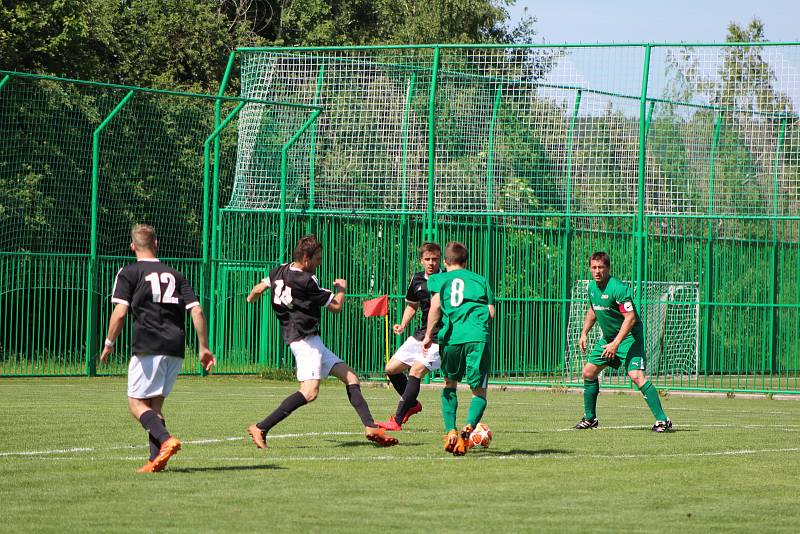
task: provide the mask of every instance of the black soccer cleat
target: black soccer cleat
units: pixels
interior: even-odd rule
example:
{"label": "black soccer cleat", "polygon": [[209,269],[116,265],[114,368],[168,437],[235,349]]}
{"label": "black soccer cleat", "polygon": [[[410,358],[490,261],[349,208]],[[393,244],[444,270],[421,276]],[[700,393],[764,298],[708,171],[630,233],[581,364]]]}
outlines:
{"label": "black soccer cleat", "polygon": [[671,420],[667,419],[666,421],[656,421],[651,430],[658,433],[666,432],[672,429],[672,424]]}
{"label": "black soccer cleat", "polygon": [[599,426],[599,422],[596,417],[591,419],[582,418],[580,422],[576,424],[574,428],[579,430],[596,428]]}

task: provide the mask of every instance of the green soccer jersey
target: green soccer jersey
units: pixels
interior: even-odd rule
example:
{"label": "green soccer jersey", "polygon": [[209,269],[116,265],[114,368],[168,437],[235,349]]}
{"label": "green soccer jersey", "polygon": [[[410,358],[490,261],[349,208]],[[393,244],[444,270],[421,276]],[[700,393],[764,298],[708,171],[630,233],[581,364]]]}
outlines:
{"label": "green soccer jersey", "polygon": [[429,277],[427,285],[429,292],[433,295],[439,292],[442,312],[442,327],[437,336],[441,344],[460,344],[474,342],[486,342],[489,337],[489,317],[488,304],[493,304],[494,296],[485,278],[467,269],[457,269],[457,270],[436,274]]}
{"label": "green soccer jersey", "polygon": [[625,339],[632,336],[634,340],[643,340],[643,331],[640,318],[634,307],[631,289],[627,284],[612,276],[607,281],[605,287],[600,288],[594,280],[590,280],[588,286],[589,300],[596,317],[596,322],[601,329],[602,336],[607,342],[611,342],[619,332],[624,320],[624,312],[632,312],[636,314],[637,321]]}

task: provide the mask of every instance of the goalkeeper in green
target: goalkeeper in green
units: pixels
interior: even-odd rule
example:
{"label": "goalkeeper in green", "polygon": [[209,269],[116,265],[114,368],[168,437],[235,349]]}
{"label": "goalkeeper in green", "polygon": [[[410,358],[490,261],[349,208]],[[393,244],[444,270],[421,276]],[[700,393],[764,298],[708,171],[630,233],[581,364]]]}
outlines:
{"label": "goalkeeper in green", "polygon": [[582,370],[582,377],[584,381],[584,417],[576,424],[575,429],[591,429],[597,427],[596,404],[599,393],[599,375],[606,366],[617,368],[622,364],[633,382],[639,388],[656,420],[652,428],[653,432],[666,432],[672,428],[672,423],[663,410],[656,387],[646,378],[646,358],[644,352],[644,334],[641,321],[632,301],[630,286],[610,275],[610,256],[604,252],[595,252],[590,256],[589,266],[592,279],[588,283],[589,306],[579,340],[580,349],[585,353],[588,333],[597,321],[601,329],[601,336],[589,356]]}
{"label": "goalkeeper in green", "polygon": [[[422,342],[425,353],[432,345],[432,337],[441,316],[442,324],[438,334],[441,369],[445,382],[441,397],[443,418],[446,434],[444,439],[445,451],[461,457],[470,449],[470,435],[480,420],[486,407],[486,394],[491,363],[490,336],[490,321],[494,316],[494,296],[485,278],[467,269],[468,250],[462,243],[451,242],[446,245],[444,259],[447,271],[429,277],[427,286],[431,299],[426,332]],[[470,386],[473,396],[471,401],[465,426],[459,432],[456,428],[458,382],[463,380]]]}

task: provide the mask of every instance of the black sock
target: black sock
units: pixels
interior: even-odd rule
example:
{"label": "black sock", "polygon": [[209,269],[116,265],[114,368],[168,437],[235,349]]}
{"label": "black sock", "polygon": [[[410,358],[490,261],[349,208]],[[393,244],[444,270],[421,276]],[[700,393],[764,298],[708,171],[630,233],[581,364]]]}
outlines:
{"label": "black sock", "polygon": [[294,411],[307,403],[306,398],[298,391],[285,398],[279,406],[269,415],[263,420],[255,425],[266,433],[273,427],[288,416]]}
{"label": "black sock", "polygon": [[408,383],[398,406],[395,418],[398,423],[402,423],[402,418],[409,409],[416,405],[418,396],[420,389],[420,379],[411,375],[408,379]]}
{"label": "black sock", "polygon": [[[155,459],[158,455],[160,451],[160,443],[152,434],[148,432],[149,441],[150,455],[149,460],[151,461]],[[162,425],[163,423],[165,427],[165,418],[161,417]]]}
{"label": "black sock", "polygon": [[399,395],[403,395],[407,386],[408,380],[405,374],[401,373],[396,374],[392,374],[388,375],[388,377],[393,386]]}
{"label": "black sock", "polygon": [[151,410],[148,410],[141,415],[139,419],[140,423],[159,444],[159,446],[171,437],[166,429],[164,423],[155,411]]}
{"label": "black sock", "polygon": [[351,385],[347,385],[347,392],[348,398],[351,404],[355,409],[365,427],[375,427],[374,421],[369,409],[368,405],[361,392],[359,384],[353,384]]}

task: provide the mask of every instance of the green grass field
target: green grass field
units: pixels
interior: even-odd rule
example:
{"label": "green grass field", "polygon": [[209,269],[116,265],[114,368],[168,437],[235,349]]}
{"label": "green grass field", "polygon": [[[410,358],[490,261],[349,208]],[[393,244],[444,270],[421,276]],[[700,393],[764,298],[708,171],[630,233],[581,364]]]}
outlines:
{"label": "green grass field", "polygon": [[[180,378],[166,406],[167,426],[185,445],[162,474],[136,474],[147,455],[145,431],[127,414],[124,378],[10,379],[0,381],[0,511],[0,531],[317,532],[393,531],[468,532],[797,532],[798,526],[797,484],[800,479],[800,402],[672,396],[663,403],[677,430],[664,436],[650,432],[651,416],[639,395],[610,394],[599,397],[600,430],[570,431],[583,409],[579,394],[491,390],[485,420],[496,434],[490,449],[457,458],[442,452],[439,389],[424,389],[420,397],[426,408],[398,434],[400,446],[380,449],[361,438],[360,424],[339,383],[325,383],[318,401],[299,410],[272,431],[266,451],[257,450],[243,431],[248,424],[262,417],[295,388],[295,384],[234,377]],[[364,393],[377,419],[392,413],[398,399],[392,389],[364,385]],[[459,392],[462,418],[466,415],[468,392]]]}

